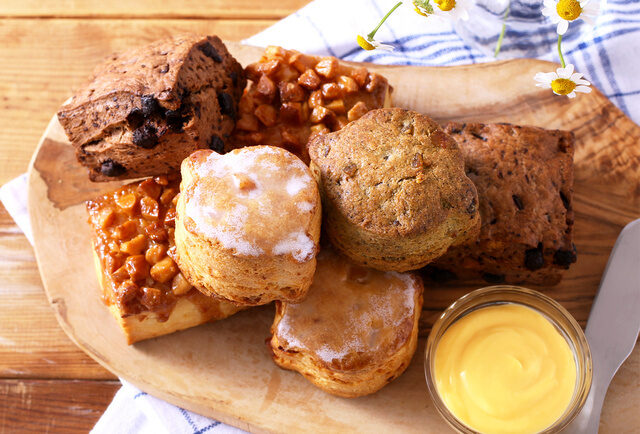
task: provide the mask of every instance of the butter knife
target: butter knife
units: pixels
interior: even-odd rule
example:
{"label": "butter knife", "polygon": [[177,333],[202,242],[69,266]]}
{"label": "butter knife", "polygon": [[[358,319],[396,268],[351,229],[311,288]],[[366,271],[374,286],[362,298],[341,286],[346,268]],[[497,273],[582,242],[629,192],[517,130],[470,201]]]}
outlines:
{"label": "butter knife", "polygon": [[593,369],[593,377],[591,389],[582,411],[567,429],[566,432],[575,433],[597,433],[603,402],[610,383],[618,369],[631,353],[636,343],[640,329],[640,218],[624,226],[614,246],[603,275],[598,292],[592,306],[585,333],[592,353]]}

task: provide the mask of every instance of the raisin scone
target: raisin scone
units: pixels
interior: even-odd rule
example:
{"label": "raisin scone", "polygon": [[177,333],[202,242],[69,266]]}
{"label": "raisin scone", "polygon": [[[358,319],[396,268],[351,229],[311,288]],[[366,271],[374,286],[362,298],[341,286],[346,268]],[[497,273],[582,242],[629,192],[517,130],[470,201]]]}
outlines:
{"label": "raisin scone", "polygon": [[574,137],[571,132],[505,124],[471,124],[449,123],[444,130],[455,139],[464,155],[467,174],[477,187],[482,225],[478,239],[470,243],[452,248],[432,265],[440,269],[448,270],[461,278],[481,277],[491,283],[515,283],[524,282],[543,285],[557,284],[561,279],[563,271],[576,261],[576,251],[572,241],[574,217],[572,205]]}
{"label": "raisin scone", "polygon": [[323,226],[333,245],[342,253],[358,264],[381,270],[407,271],[420,268],[444,254],[450,246],[460,244],[477,236],[480,224],[475,186],[465,174],[462,155],[455,142],[430,118],[418,113],[398,108],[373,110],[336,132],[316,137],[309,142],[312,169],[318,181],[325,211]]}
{"label": "raisin scone", "polygon": [[246,83],[242,67],[231,55],[218,36],[183,35],[159,41],[112,56],[94,70],[93,76],[83,88],[58,111],[58,118],[76,151],[76,155],[81,164],[88,168],[91,181],[104,181],[158,175],[178,171],[181,161],[197,149],[208,148],[221,151],[235,124],[238,102]]}

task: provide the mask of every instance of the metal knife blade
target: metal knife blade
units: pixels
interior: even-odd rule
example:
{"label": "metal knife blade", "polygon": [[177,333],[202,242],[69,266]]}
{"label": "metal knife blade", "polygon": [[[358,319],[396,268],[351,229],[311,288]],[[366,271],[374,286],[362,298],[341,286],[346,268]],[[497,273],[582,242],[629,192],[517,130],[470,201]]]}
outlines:
{"label": "metal knife blade", "polygon": [[640,218],[626,225],[621,232],[614,246],[603,275],[598,292],[592,306],[585,333],[591,350],[593,363],[593,377],[591,390],[583,409],[571,425],[567,428],[567,432],[578,433],[597,433],[602,406],[609,384],[619,368],[631,353],[636,343],[640,329]]}

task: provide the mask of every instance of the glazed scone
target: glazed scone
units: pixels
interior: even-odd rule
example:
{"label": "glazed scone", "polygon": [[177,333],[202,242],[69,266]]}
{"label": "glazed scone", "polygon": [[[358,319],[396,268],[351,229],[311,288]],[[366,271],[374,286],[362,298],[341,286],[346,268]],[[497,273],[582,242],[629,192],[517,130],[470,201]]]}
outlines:
{"label": "glazed scone", "polygon": [[207,296],[192,287],[180,272],[172,257],[174,236],[175,198],[178,191],[178,182],[164,177],[156,177],[124,186],[87,202],[90,223],[93,229],[94,259],[104,301],[122,329],[129,344],[192,327],[206,322],[226,318],[241,309],[229,301]]}
{"label": "glazed scone", "polygon": [[482,227],[478,238],[465,244],[452,248],[432,265],[439,268],[427,270],[434,278],[445,277],[439,270],[446,270],[460,278],[481,278],[491,283],[528,283],[552,286],[560,281],[563,273],[577,259],[573,240],[573,168],[574,138],[571,132],[505,124],[451,123],[445,129],[457,142],[464,156],[467,174],[474,182],[478,190]]}
{"label": "glazed scone", "polygon": [[476,187],[465,174],[463,158],[455,142],[431,119],[418,113],[397,108],[373,110],[337,132],[315,137],[309,144],[312,171],[318,180],[324,208],[324,227],[333,245],[356,263],[381,270],[407,271],[420,268],[442,255],[450,246],[459,244],[477,235],[480,224]]}
{"label": "glazed scone", "polygon": [[219,38],[215,36],[182,35],[162,40],[112,56],[94,70],[93,77],[58,111],[58,118],[75,150],[79,162],[87,167],[91,181],[104,181],[152,176],[177,172],[183,159],[197,149],[208,148],[221,151],[235,124],[238,103],[246,83],[241,65],[233,58]]}
{"label": "glazed scone", "polygon": [[203,293],[221,297],[241,305],[260,305],[275,300],[297,301],[304,297],[311,283],[315,269],[321,222],[321,204],[317,185],[308,167],[290,152],[280,148],[265,146],[258,146],[239,149],[223,155],[210,151],[197,151],[182,163],[182,179],[177,207],[176,224],[177,263],[187,279]]}
{"label": "glazed scone", "polygon": [[300,303],[277,302],[275,321],[272,326],[270,344],[275,362],[283,368],[298,371],[318,387],[332,394],[344,397],[356,397],[374,393],[399,376],[408,366],[416,349],[419,317],[422,309],[422,281],[411,273],[383,272],[358,266],[328,249],[324,249],[318,256],[318,263],[313,284],[306,298]]}

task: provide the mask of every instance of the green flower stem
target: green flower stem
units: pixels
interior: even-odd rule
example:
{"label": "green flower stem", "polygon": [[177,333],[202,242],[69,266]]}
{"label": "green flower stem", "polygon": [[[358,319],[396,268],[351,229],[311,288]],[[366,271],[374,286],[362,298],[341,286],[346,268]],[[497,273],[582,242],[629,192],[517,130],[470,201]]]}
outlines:
{"label": "green flower stem", "polygon": [[501,49],[502,44],[503,40],[506,30],[506,21],[509,15],[510,11],[510,1],[505,11],[503,18],[503,22],[501,32],[498,39],[494,53],[494,58],[498,58],[497,57]]}
{"label": "green flower stem", "polygon": [[378,24],[373,30],[373,31],[368,34],[367,37],[370,41],[374,39],[376,33],[382,25],[388,18],[402,3],[403,2],[398,2],[382,19]]}
{"label": "green flower stem", "polygon": [[558,37],[558,41],[557,46],[558,52],[562,67],[566,67],[566,64],[563,55],[561,47],[562,35],[559,35]]}

